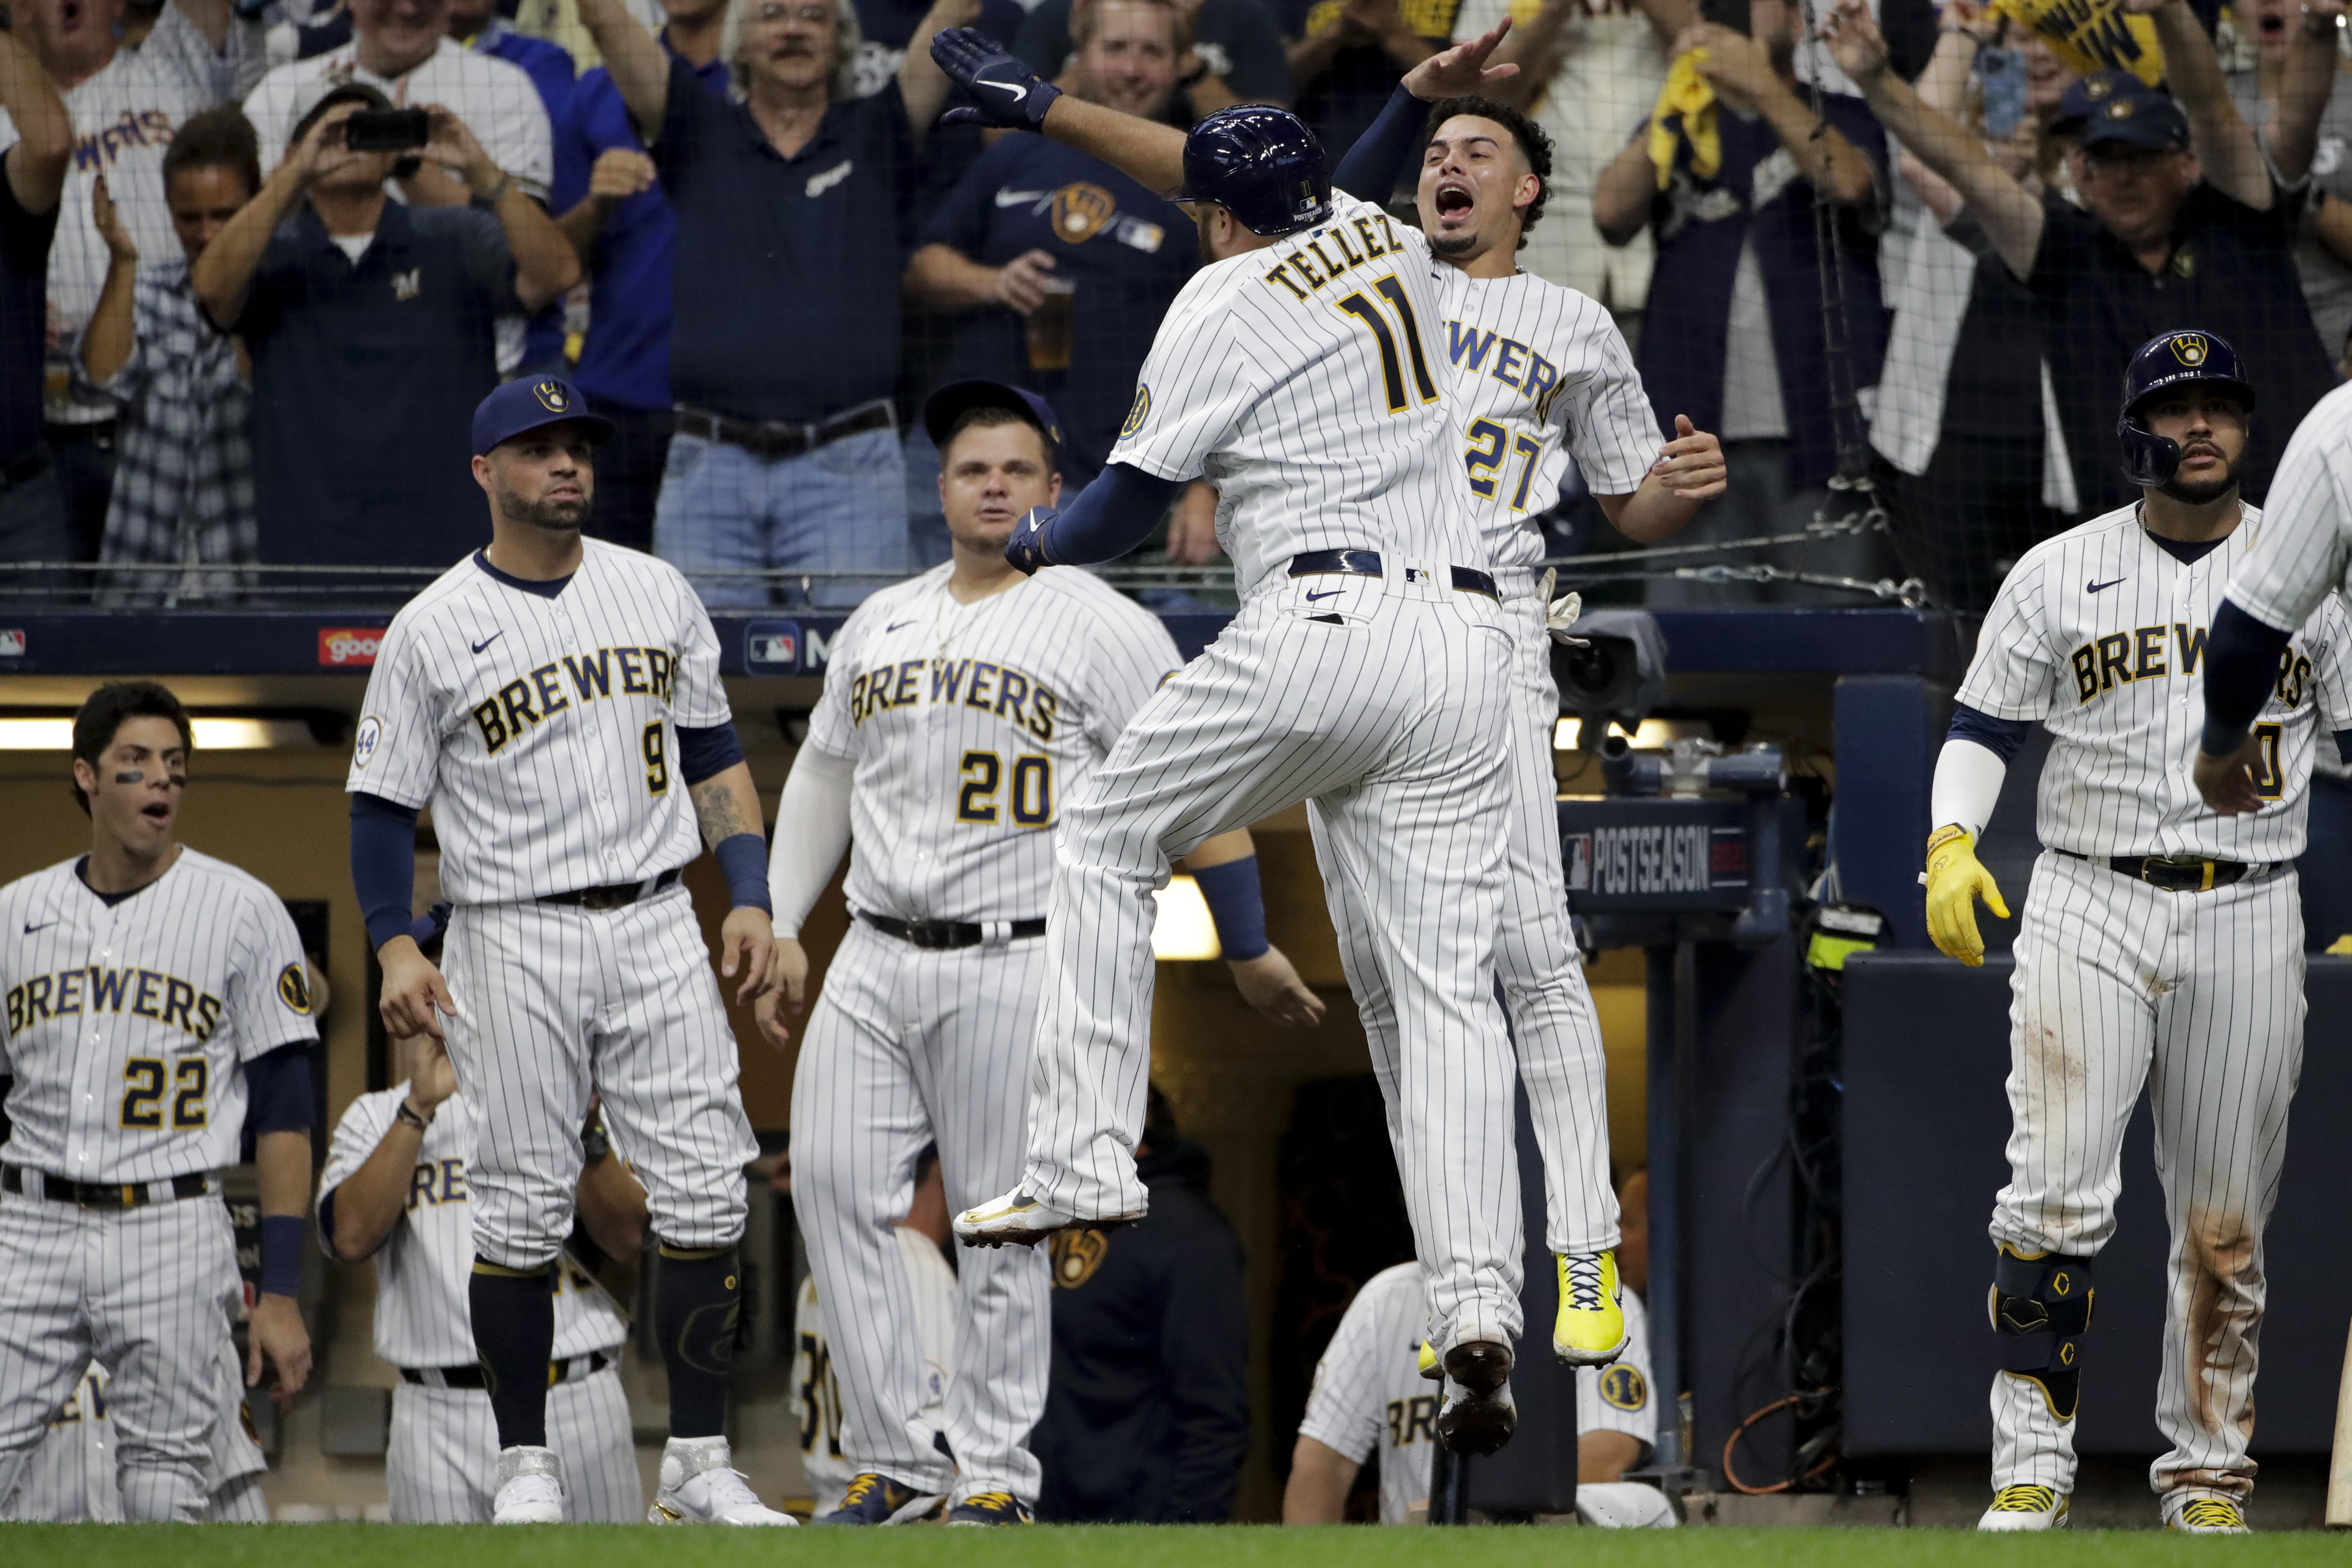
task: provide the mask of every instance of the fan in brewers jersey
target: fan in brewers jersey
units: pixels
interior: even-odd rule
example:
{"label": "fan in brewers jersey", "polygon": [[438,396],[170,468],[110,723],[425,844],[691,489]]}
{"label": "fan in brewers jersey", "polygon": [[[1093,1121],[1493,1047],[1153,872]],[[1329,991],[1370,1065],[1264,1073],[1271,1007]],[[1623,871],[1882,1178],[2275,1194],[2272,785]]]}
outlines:
{"label": "fan in brewers jersey", "polygon": [[[1377,1447],[1381,1523],[1420,1522],[1425,1512],[1440,1395],[1423,1363],[1424,1289],[1420,1265],[1407,1262],[1377,1274],[1358,1291],[1318,1363],[1284,1495],[1284,1523],[1339,1523],[1361,1464]],[[1620,1478],[1648,1457],[1658,1423],[1649,1364],[1646,1315],[1640,1294],[1647,1283],[1646,1173],[1635,1172],[1623,1189],[1623,1240],[1618,1251],[1625,1287],[1626,1348],[1610,1366],[1580,1368],[1575,1374],[1578,1445],[1577,1512],[1586,1524],[1672,1528],[1677,1521],[1662,1491]]]}
{"label": "fan in brewers jersey", "polygon": [[0,1499],[8,1496],[47,1426],[94,1359],[114,1371],[109,1394],[125,1517],[134,1521],[199,1521],[208,1506],[211,1434],[224,1409],[216,1373],[242,1294],[231,1226],[214,1173],[236,1163],[240,1131],[257,1132],[261,1214],[261,1289],[249,1316],[248,1384],[259,1384],[265,1358],[277,1365],[281,1405],[308,1377],[311,1350],[295,1300],[310,1182],[311,1002],[301,942],[282,902],[255,878],[173,839],[193,747],[193,725],[173,694],[150,681],[102,685],[83,705],[73,724],[73,788],[91,824],[91,852],[0,888],[0,989],[6,993],[10,1133],[0,1152]]}
{"label": "fan in brewers jersey", "polygon": [[[1548,1188],[1548,1245],[1558,1259],[1561,1304],[1554,1352],[1573,1365],[1604,1363],[1622,1341],[1613,1247],[1619,1227],[1608,1178],[1605,1067],[1596,1015],[1569,927],[1556,811],[1552,736],[1560,706],[1549,662],[1553,631],[1564,633],[1579,603],[1571,595],[1552,614],[1538,515],[1556,504],[1572,462],[1610,521],[1626,537],[1646,544],[1675,535],[1727,482],[1720,443],[1682,416],[1664,443],[1624,339],[1599,302],[1519,268],[1517,259],[1549,195],[1552,148],[1545,132],[1520,110],[1479,95],[1476,63],[1447,50],[1412,69],[1335,175],[1338,185],[1369,200],[1386,200],[1421,149],[1417,204],[1444,314],[1446,405],[1466,468],[1474,516],[1490,549],[1513,636],[1512,816],[1506,914],[1495,952],[1524,1078],[1559,1087],[1536,1100]],[[1362,921],[1346,908],[1336,911],[1343,942],[1355,942]],[[1378,1005],[1365,1011],[1369,1028],[1390,1016]]]}
{"label": "fan in brewers jersey", "polygon": [[2199,1532],[2243,1532],[2242,1503],[2252,1489],[2253,1380],[2265,1286],[2261,1237],[2278,1188],[2305,1019],[2304,942],[2296,879],[2317,731],[2352,725],[2351,621],[2332,596],[2304,622],[2277,661],[2256,725],[2258,814],[2221,816],[2200,800],[2190,772],[2204,721],[2200,665],[2230,577],[2253,548],[2261,516],[2238,498],[2254,396],[2236,352],[2214,334],[2181,330],[2149,341],[2128,367],[2118,436],[2142,500],[2060,534],[2026,553],[2002,584],[1983,628],[1935,775],[1926,875],[1927,923],[1939,949],[1970,965],[1983,961],[1973,899],[2008,915],[1974,849],[2027,725],[2039,720],[2054,736],[2041,778],[2037,827],[2042,844],[2013,950],[2011,1181],[1994,1203],[1992,1321],[2003,1352],[1992,1389],[1994,1499],[1979,1528],[2030,1531],[2064,1524],[2075,1470],[2074,1428],[2097,1254],[2114,1234],[2123,1133],[2146,1083],[2172,1244],[2156,1422],[2173,1447],[2149,1471],[2167,1526]]}
{"label": "fan in brewers jersey", "polygon": [[[1026,1247],[965,1254],[961,1273],[961,1321],[943,1423],[953,1461],[933,1446],[906,1270],[895,1266],[892,1227],[908,1211],[918,1152],[935,1139],[950,1205],[966,1209],[1011,1185],[1021,1171],[1058,809],[1181,658],[1161,623],[1087,573],[1059,569],[1027,577],[1006,562],[1003,546],[1024,512],[1058,498],[1063,433],[1052,407],[1034,394],[986,381],[946,385],[927,403],[924,420],[942,455],[941,500],[955,550],[950,563],[873,595],[851,618],[835,646],[824,695],[781,799],[770,870],[787,984],[799,999],[807,964],[795,935],[846,847],[856,845],[846,890],[856,919],[833,962],[795,1072],[794,1200],[834,1334],[829,1350],[843,1397],[843,1449],[856,1474],[846,1504],[819,1523],[893,1523],[952,1493],[951,1524],[1025,1521],[1041,1474],[1024,1443],[1043,1407],[1051,1355],[1047,1258]],[[1190,860],[1244,997],[1280,1024],[1319,1021],[1323,1006],[1265,936],[1254,852],[1244,830],[1208,840]],[[771,994],[761,1016],[780,1043],[783,1029]]]}
{"label": "fan in brewers jersey", "polygon": [[[411,1068],[403,1083],[353,1100],[336,1129],[320,1182],[319,1236],[322,1247],[343,1262],[373,1258],[378,1276],[373,1340],[377,1355],[398,1369],[385,1469],[394,1522],[480,1523],[490,1521],[499,1448],[495,1420],[470,1328],[468,1295],[474,1253],[467,1178],[477,1118],[441,1043],[422,1036],[401,1042]],[[550,1277],[556,1323],[546,1412],[552,1447],[564,1456],[574,1521],[634,1523],[645,1509],[628,1408],[617,1369],[629,1325],[614,1302],[568,1250]],[[576,1186],[577,1213],[590,1242],[610,1258],[635,1258],[646,1217],[644,1192],[593,1121],[583,1141],[587,1163]],[[430,917],[419,921],[420,947],[431,953],[435,932]]]}

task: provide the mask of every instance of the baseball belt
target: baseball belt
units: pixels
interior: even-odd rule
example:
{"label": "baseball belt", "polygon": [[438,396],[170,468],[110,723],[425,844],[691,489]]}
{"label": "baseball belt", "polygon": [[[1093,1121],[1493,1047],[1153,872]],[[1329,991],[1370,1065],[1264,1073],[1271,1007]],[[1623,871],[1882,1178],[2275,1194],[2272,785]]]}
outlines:
{"label": "baseball belt", "polygon": [[1012,921],[964,922],[933,920],[907,921],[862,911],[856,917],[881,932],[921,949],[932,951],[959,950],[994,942],[1039,937],[1046,932],[1046,921],[1043,917]]}
{"label": "baseball belt", "polygon": [[677,432],[736,447],[765,460],[796,458],[853,435],[896,426],[891,402],[883,398],[821,422],[747,421],[679,405],[675,410]]}
{"label": "baseball belt", "polygon": [[[1360,550],[1327,550],[1300,553],[1291,559],[1287,574],[1293,577],[1329,574],[1379,577],[1384,575],[1382,559],[1378,552]],[[1501,597],[1495,578],[1485,571],[1454,565],[1449,568],[1451,585],[1457,591],[1478,594],[1499,601]]]}
{"label": "baseball belt", "polygon": [[2103,864],[2117,873],[2167,891],[2208,891],[2234,884],[2269,869],[2268,866],[2189,857],[2127,857],[2098,858],[2060,848],[2060,855],[2094,864]]}
{"label": "baseball belt", "polygon": [[579,908],[598,911],[606,911],[626,907],[677,885],[682,877],[682,868],[674,868],[641,882],[587,888],[566,892],[541,896],[536,901],[542,904]]}
{"label": "baseball belt", "polygon": [[[399,1368],[402,1381],[415,1385],[469,1390],[486,1390],[487,1379],[484,1368],[478,1363],[446,1367]],[[614,1363],[612,1358],[601,1352],[592,1352],[585,1355],[551,1361],[549,1364],[549,1387],[581,1380]]]}
{"label": "baseball belt", "polygon": [[213,1190],[210,1174],[201,1173],[142,1183],[114,1184],[79,1183],[26,1167],[12,1164],[0,1167],[0,1191],[69,1204],[88,1209],[124,1210],[205,1195]]}

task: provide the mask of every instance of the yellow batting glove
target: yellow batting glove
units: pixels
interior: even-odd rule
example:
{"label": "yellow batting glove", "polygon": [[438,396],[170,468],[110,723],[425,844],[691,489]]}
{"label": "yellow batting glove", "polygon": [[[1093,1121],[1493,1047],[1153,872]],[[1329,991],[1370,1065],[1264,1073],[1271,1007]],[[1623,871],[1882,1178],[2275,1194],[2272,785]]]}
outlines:
{"label": "yellow batting glove", "polygon": [[1984,945],[1977,925],[1973,903],[1979,896],[1993,913],[2005,920],[2011,917],[1995,881],[1974,855],[1975,837],[1954,824],[1937,829],[1927,843],[1925,874],[1927,917],[1931,938],[1939,951],[1969,966],[1979,967],[1983,963]]}

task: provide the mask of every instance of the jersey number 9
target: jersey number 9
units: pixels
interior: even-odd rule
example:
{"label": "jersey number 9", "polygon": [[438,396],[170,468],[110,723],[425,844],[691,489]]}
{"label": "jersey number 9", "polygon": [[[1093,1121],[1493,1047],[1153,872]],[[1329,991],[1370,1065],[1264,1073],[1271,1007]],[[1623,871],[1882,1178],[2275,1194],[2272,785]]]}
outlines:
{"label": "jersey number 9", "polygon": [[646,768],[646,780],[649,795],[657,796],[666,793],[669,781],[669,773],[666,752],[664,723],[656,719],[646,725],[641,741],[641,750]]}

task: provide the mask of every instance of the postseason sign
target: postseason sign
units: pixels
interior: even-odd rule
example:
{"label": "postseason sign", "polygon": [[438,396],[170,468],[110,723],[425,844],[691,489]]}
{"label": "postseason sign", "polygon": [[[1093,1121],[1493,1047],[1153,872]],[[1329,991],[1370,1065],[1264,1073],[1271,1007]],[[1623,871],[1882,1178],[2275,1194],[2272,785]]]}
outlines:
{"label": "postseason sign", "polygon": [[1580,914],[1653,912],[1696,910],[1738,910],[1748,902],[1749,877],[1748,805],[1732,799],[1588,798],[1562,801],[1559,809],[1567,889],[1571,908]]}

